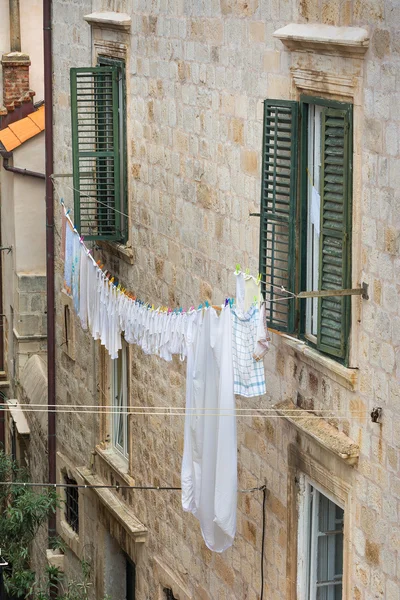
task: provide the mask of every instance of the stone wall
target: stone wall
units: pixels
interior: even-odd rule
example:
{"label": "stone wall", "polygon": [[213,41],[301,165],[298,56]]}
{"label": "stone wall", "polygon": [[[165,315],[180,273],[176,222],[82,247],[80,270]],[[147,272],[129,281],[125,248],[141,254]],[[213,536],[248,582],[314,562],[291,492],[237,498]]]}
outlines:
{"label": "stone wall", "polygon": [[[141,297],[162,304],[189,306],[207,298],[217,303],[234,293],[234,269],[236,262],[258,272],[259,221],[248,214],[259,210],[263,99],[268,98],[296,99],[298,92],[289,69],[300,65],[272,33],[289,22],[312,22],[366,27],[370,32],[370,48],[357,66],[357,106],[354,166],[353,285],[369,283],[370,301],[353,300],[352,369],[346,369],[297,343],[276,335],[265,362],[268,390],[265,398],[249,401],[238,399],[237,407],[267,408],[287,398],[315,412],[332,410],[330,422],[360,445],[359,464],[352,468],[277,416],[238,419],[239,489],[267,484],[265,563],[265,598],[276,600],[294,597],[296,551],[294,534],[297,466],[289,468],[292,455],[315,477],[325,478],[334,495],[345,489],[347,597],[362,600],[373,598],[397,599],[400,585],[399,358],[400,354],[399,255],[399,64],[398,3],[372,0],[364,2],[264,0],[156,4],[149,1],[78,2],[54,0],[55,134],[56,173],[71,173],[69,97],[69,67],[91,65],[90,29],[82,17],[96,10],[126,11],[132,18],[131,36],[96,30],[94,36],[127,44],[128,155],[130,235],[134,263],[104,249],[102,257],[109,269]],[[203,543],[197,522],[181,510],[179,492],[126,492],[125,499],[148,530],[148,541],[136,551],[138,600],[156,599],[160,589],[154,574],[155,556],[167,564],[195,600],[257,600],[260,592],[262,493],[239,493],[237,535],[234,546],[222,555],[212,554]],[[178,485],[183,444],[183,419],[139,416],[131,420],[131,474],[138,484]],[[132,406],[184,406],[185,366],[176,359],[169,365],[132,347],[130,391]],[[109,391],[101,385],[98,351],[76,323],[76,357],[74,362],[57,345],[58,403],[102,404]],[[91,464],[91,453],[101,438],[98,418],[72,414],[58,416],[58,444],[77,466]],[[314,59],[319,69],[339,77],[354,73],[352,60],[324,56]],[[368,414],[375,405],[383,406],[382,423],[372,424]],[[61,182],[55,185],[67,204],[72,207],[71,189]],[[62,339],[61,299],[57,303],[57,338]],[[62,265],[58,262],[57,289],[61,291]],[[57,212],[58,232],[62,214]]]}

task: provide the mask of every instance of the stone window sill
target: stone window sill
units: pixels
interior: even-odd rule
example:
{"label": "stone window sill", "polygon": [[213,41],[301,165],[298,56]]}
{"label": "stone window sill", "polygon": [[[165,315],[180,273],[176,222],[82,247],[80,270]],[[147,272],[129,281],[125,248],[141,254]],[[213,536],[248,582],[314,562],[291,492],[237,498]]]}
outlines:
{"label": "stone window sill", "polygon": [[[147,535],[147,529],[137,518],[130,507],[123,502],[113,491],[99,487],[94,487],[93,490],[101,502],[125,530],[135,543],[142,543],[146,541]],[[84,479],[86,484],[93,486],[100,486],[104,485],[104,481],[95,475],[87,468],[82,468],[77,470]]]}
{"label": "stone window sill", "polygon": [[301,432],[306,434],[316,441],[322,446],[343,460],[349,465],[353,465],[357,463],[359,456],[359,446],[350,438],[342,432],[337,430],[335,427],[316,415],[300,408],[289,400],[280,403],[274,406],[275,410],[284,417]]}
{"label": "stone window sill", "polygon": [[281,333],[280,336],[284,344],[294,350],[299,359],[318,371],[335,381],[350,391],[356,391],[358,384],[358,369],[351,368],[347,368],[334,360],[322,354],[315,349],[310,347],[304,342]]}
{"label": "stone window sill", "polygon": [[92,27],[96,27],[104,29],[121,31],[124,32],[129,33],[131,29],[131,17],[127,14],[123,13],[111,12],[96,12],[88,15],[84,16],[84,20],[86,20]]}
{"label": "stone window sill", "polygon": [[96,448],[96,452],[99,457],[114,471],[115,475],[120,477],[126,485],[135,485],[135,481],[129,474],[129,462],[121,456],[111,447],[104,448],[98,445]]}
{"label": "stone window sill", "polygon": [[345,56],[355,56],[362,57],[368,48],[369,44],[369,34],[367,30],[359,27],[339,27],[321,24],[298,24],[292,23],[274,32],[274,37],[280,39],[285,46],[290,50],[295,51],[316,51],[320,53],[334,54]]}
{"label": "stone window sill", "polygon": [[133,251],[131,247],[127,245],[116,243],[117,242],[112,243],[103,241],[99,241],[98,244],[101,249],[131,265],[134,264],[134,255]]}

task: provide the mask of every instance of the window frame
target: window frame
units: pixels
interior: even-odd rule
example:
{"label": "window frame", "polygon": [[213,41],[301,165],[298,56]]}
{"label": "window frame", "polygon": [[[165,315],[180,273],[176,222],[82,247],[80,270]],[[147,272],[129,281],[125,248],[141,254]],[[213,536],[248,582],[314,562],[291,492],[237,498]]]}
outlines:
{"label": "window frame", "polygon": [[120,201],[121,220],[120,224],[121,228],[121,239],[117,240],[105,240],[110,243],[125,244],[128,239],[128,225],[129,221],[127,217],[128,180],[127,173],[127,107],[126,66],[126,61],[122,58],[112,57],[98,53],[96,66],[108,66],[116,68],[120,77],[119,81],[118,92],[119,139],[120,155],[120,189],[121,203]]}
{"label": "window frame", "polygon": [[[123,339],[122,348],[118,353],[118,359],[110,359],[110,391],[112,412],[110,426],[111,431],[110,436],[112,448],[126,461],[129,462],[130,453],[129,436],[129,415],[128,415],[130,399],[129,390],[129,346]],[[122,405],[122,410],[126,409],[125,414],[120,415],[118,412],[120,405],[116,403],[116,391],[119,392],[118,382],[116,382],[116,377],[118,373],[118,361],[122,360],[121,369],[121,377],[123,380],[122,384],[124,387],[123,395],[125,396],[126,404]],[[123,418],[123,431],[124,445],[122,446],[116,441],[118,424],[118,417]],[[126,364],[124,366],[124,360]]]}
{"label": "window frame", "polygon": [[[75,534],[79,536],[79,488],[65,487],[64,490],[65,500],[64,521],[68,526]],[[69,476],[67,472],[63,472],[63,477],[64,483],[68,485],[78,485],[77,481],[73,478]],[[75,516],[74,520],[70,518],[71,511]],[[71,507],[71,503],[75,505]]]}
{"label": "window frame", "polygon": [[[301,290],[307,290],[307,223],[308,179],[307,175],[308,159],[308,106],[312,105],[341,110],[348,110],[353,119],[353,104],[349,102],[342,102],[305,94],[301,94],[299,100],[300,128],[299,161],[298,166],[299,172],[298,176],[299,184],[298,196],[297,200],[299,208],[298,226],[299,232],[299,247],[298,278]],[[351,314],[351,297],[347,297],[346,324],[347,339],[346,348],[346,354],[344,358],[337,357],[319,350],[317,343],[310,340],[306,333],[306,312],[307,300],[301,300],[298,306],[298,316],[295,321],[299,323],[298,330],[299,338],[306,342],[309,346],[320,351],[336,361],[347,366],[350,352]],[[352,272],[352,257],[351,236],[352,224],[353,146],[354,126],[352,123],[350,131],[350,144],[348,160],[349,177],[347,183],[347,196],[348,200],[346,208],[347,225],[349,233],[346,280],[347,279],[347,288],[351,288]],[[316,330],[318,335],[319,322]]]}
{"label": "window frame", "polygon": [[[291,101],[268,99],[264,101],[261,202],[260,217],[260,271],[264,282],[263,291],[270,289],[271,299],[276,303],[280,293],[273,284],[288,273],[286,288],[289,292],[307,291],[307,249],[308,155],[309,129],[308,114],[310,105],[321,106],[321,180],[320,185],[321,209],[321,223],[319,241],[319,278],[318,289],[346,289],[352,287],[352,250],[351,246],[353,170],[353,104],[309,95],[301,94],[299,100]],[[285,299],[286,305],[274,304],[268,309],[267,320],[270,328],[295,335],[320,352],[341,364],[348,366],[351,341],[351,296],[318,298],[316,337],[306,336],[306,321],[307,301]],[[276,221],[285,222],[290,234],[289,245],[285,241],[286,232],[273,227]],[[278,206],[276,216],[270,206]],[[271,115],[276,115],[272,130]],[[286,243],[287,255],[281,254]],[[337,171],[339,163],[343,170]]]}
{"label": "window frame", "polygon": [[[296,582],[297,594],[299,598],[310,598],[310,600],[315,600],[316,596],[316,589],[311,591],[311,583],[310,579],[313,572],[315,573],[318,566],[318,558],[316,563],[311,555],[311,549],[315,514],[311,514],[316,510],[315,498],[312,507],[311,502],[312,488],[332,502],[336,506],[343,510],[343,555],[345,550],[346,520],[346,507],[323,488],[304,473],[300,475],[300,485],[298,524],[297,553],[297,580]],[[345,567],[344,556],[343,556],[342,575],[342,600],[346,592]],[[314,538],[317,539],[317,537],[314,532]]]}

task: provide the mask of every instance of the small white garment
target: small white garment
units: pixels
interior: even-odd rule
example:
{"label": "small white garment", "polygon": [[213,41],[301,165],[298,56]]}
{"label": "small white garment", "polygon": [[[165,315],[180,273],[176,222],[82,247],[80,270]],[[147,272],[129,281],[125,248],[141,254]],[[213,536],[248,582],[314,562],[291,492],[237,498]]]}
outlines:
{"label": "small white garment", "polygon": [[72,289],[72,294],[74,307],[76,314],[79,314],[79,304],[80,300],[79,289],[80,267],[81,255],[81,246],[80,239],[77,233],[74,233],[73,244],[72,267],[71,285]]}
{"label": "small white garment", "polygon": [[72,229],[68,221],[66,219],[65,224],[66,231],[65,236],[65,251],[64,274],[64,288],[66,292],[70,295],[72,294],[72,272],[73,254],[73,250],[75,234]]}
{"label": "small white garment", "polygon": [[236,530],[237,480],[237,453],[235,403],[233,387],[232,334],[232,320],[230,306],[222,309],[220,318],[212,307],[206,310],[202,321],[198,322],[197,333],[188,333],[188,342],[192,334],[193,344],[188,343],[187,358],[187,384],[184,452],[182,466],[182,505],[184,510],[193,513],[199,521],[203,537],[208,548],[221,553],[232,545]]}
{"label": "small white garment", "polygon": [[244,311],[245,301],[245,281],[244,276],[242,272],[236,273],[235,271],[236,283],[236,305],[240,311]]}
{"label": "small white garment", "polygon": [[91,262],[87,255],[83,243],[81,246],[81,254],[80,269],[79,278],[80,276],[79,285],[80,296],[79,303],[79,315],[81,323],[83,329],[86,330],[88,325],[88,304],[87,300],[88,286],[88,276],[89,262]]}
{"label": "small white garment", "polygon": [[253,354],[258,340],[259,312],[258,307],[254,305],[244,314],[236,308],[232,309],[232,319],[233,325],[232,338],[232,342],[234,381],[234,393],[246,397],[253,397],[260,396],[266,393],[266,387],[264,366],[262,361],[258,361],[254,359]]}
{"label": "small white garment", "polygon": [[320,195],[317,190],[314,186],[312,186],[311,203],[311,209],[310,214],[311,222],[314,226],[316,234],[319,236],[320,234],[320,220],[321,202]]}
{"label": "small white garment", "polygon": [[258,325],[257,326],[256,341],[253,356],[254,360],[258,361],[262,360],[265,355],[269,349],[269,342],[271,339],[268,330],[266,322],[266,311],[265,302],[263,302],[260,308]]}
{"label": "small white garment", "polygon": [[256,305],[258,309],[260,305],[261,295],[261,282],[255,280],[253,276],[244,274],[245,289],[244,308],[240,309],[244,312],[248,312],[252,305]]}

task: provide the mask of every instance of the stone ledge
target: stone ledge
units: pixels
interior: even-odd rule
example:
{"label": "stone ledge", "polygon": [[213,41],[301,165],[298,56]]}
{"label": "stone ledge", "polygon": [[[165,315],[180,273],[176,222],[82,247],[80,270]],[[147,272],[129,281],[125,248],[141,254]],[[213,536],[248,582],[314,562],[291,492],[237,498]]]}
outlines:
{"label": "stone ledge", "polygon": [[132,249],[130,246],[122,244],[115,242],[111,243],[106,241],[102,241],[98,241],[98,245],[102,250],[107,252],[112,255],[117,257],[129,264],[132,265],[134,264],[134,254]]}
{"label": "stone ledge", "polygon": [[48,564],[53,567],[57,568],[60,572],[64,573],[64,563],[65,555],[58,550],[48,549],[46,549],[46,556]]}
{"label": "stone ledge", "polygon": [[135,485],[135,481],[129,474],[129,465],[128,460],[124,459],[122,456],[118,456],[116,452],[110,447],[106,448],[99,445],[97,445],[95,450],[100,459],[113,471],[115,475],[121,477],[127,485]]}
{"label": "stone ledge", "polygon": [[127,14],[123,13],[111,12],[95,12],[83,17],[91,26],[93,26],[105,29],[110,29],[122,31],[129,33],[131,28],[131,17]]}
{"label": "stone ledge", "polygon": [[350,465],[356,464],[359,457],[359,447],[353,440],[320,417],[315,414],[304,410],[298,407],[289,400],[287,400],[273,406],[277,412],[284,417],[301,432],[311,437],[323,447],[327,449]]}
{"label": "stone ledge", "polygon": [[9,399],[5,402],[8,404],[9,411],[17,429],[18,433],[22,436],[30,436],[30,430],[29,425],[23,410],[17,400],[13,399]]}
{"label": "stone ledge", "polygon": [[302,341],[283,334],[279,334],[284,344],[292,348],[298,355],[301,360],[310,366],[338,383],[350,391],[356,391],[358,384],[358,377],[359,373],[358,369],[350,368],[345,367],[336,361],[322,354],[317,350],[312,348]]}
{"label": "stone ledge", "polygon": [[[100,501],[133,539],[137,543],[145,542],[147,538],[147,529],[136,517],[132,512],[132,510],[109,489],[101,488],[92,488],[92,491],[96,494]],[[88,485],[104,485],[103,481],[95,476],[89,469],[85,467],[76,469]]]}
{"label": "stone ledge", "polygon": [[317,51],[322,53],[337,54],[345,56],[352,56],[356,55],[360,57],[365,53],[369,45],[369,34],[367,30],[359,27],[339,27],[321,24],[297,24],[293,23],[275,31],[273,36],[281,40],[284,45],[291,50],[310,51]]}

